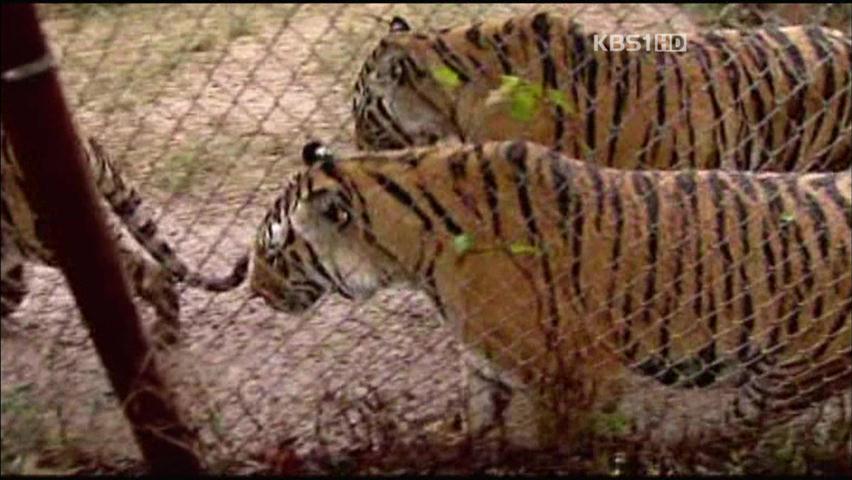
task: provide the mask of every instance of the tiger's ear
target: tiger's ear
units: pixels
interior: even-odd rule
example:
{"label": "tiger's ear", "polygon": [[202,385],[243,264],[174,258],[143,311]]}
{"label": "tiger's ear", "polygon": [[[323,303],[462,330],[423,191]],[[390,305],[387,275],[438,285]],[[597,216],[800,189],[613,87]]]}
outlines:
{"label": "tiger's ear", "polygon": [[399,16],[394,16],[391,21],[389,25],[390,29],[389,30],[393,33],[409,31],[412,29],[407,22],[403,18]]}
{"label": "tiger's ear", "polygon": [[302,158],[306,165],[310,166],[318,162],[333,161],[333,155],[329,148],[319,141],[312,141],[303,146],[302,152]]}

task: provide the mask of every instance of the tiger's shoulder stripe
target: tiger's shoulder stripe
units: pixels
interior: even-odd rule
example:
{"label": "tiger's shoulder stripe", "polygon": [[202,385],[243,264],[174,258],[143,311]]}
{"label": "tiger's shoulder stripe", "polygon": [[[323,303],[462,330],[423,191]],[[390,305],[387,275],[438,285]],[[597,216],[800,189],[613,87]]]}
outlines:
{"label": "tiger's shoulder stripe", "polygon": [[[790,233],[787,227],[789,223],[785,217],[785,207],[783,198],[783,194],[776,182],[767,177],[758,177],[758,184],[762,189],[771,214],[769,226],[771,231],[775,233],[775,237],[779,240],[781,249],[780,254],[782,261],[782,277],[783,285],[789,285],[792,278],[792,267],[790,259]],[[779,308],[784,307],[781,304]]]}
{"label": "tiger's shoulder stripe", "polygon": [[656,295],[656,291],[659,247],[659,225],[660,215],[658,181],[655,172],[633,174],[634,188],[644,201],[648,220],[647,230],[648,240],[647,251],[649,268],[645,283],[645,290],[643,296],[643,322],[650,325],[652,314],[651,310],[652,300]]}
{"label": "tiger's shoulder stripe", "polygon": [[[597,147],[596,143],[597,121],[596,106],[598,102],[598,93],[597,89],[599,65],[595,55],[589,55],[586,68],[586,108],[587,112],[586,121],[586,144],[587,150],[593,154]],[[590,155],[584,154],[583,158]]]}
{"label": "tiger's shoulder stripe", "polygon": [[612,249],[610,255],[611,273],[612,273],[609,285],[607,290],[608,306],[610,310],[614,309],[614,302],[616,287],[621,268],[622,240],[625,225],[624,208],[621,192],[622,188],[620,177],[610,180],[609,189],[609,197],[613,215],[613,223],[615,230],[613,236],[613,240]]}
{"label": "tiger's shoulder stripe", "polygon": [[801,52],[794,42],[783,32],[772,25],[765,31],[781,46],[781,50],[790,60],[790,67],[782,60],[780,64],[789,84],[789,89],[794,92],[793,101],[788,107],[790,118],[784,136],[793,135],[794,146],[790,151],[784,162],[786,171],[792,171],[798,158],[802,143],[803,132],[794,135],[793,132],[802,129],[805,113],[804,106],[806,91],[802,86],[807,84],[808,72]]}
{"label": "tiger's shoulder stripe", "polygon": [[825,192],[831,201],[840,211],[844,213],[844,217],[848,226],[852,229],[852,202],[847,198],[843,194],[838,186],[838,181],[844,179],[850,179],[850,173],[846,171],[846,174],[839,174],[835,176],[830,176],[820,177],[811,181],[811,185]]}
{"label": "tiger's shoulder stripe", "polygon": [[721,168],[722,164],[721,152],[718,145],[727,145],[727,136],[725,130],[725,123],[723,122],[722,111],[716,89],[715,83],[712,77],[713,65],[711,57],[707,49],[699,42],[694,44],[693,48],[696,53],[701,72],[705,81],[704,87],[711,103],[714,120],[714,122],[711,128],[716,139],[716,146],[713,147],[712,155],[713,161],[706,166],[709,168]]}
{"label": "tiger's shoulder stripe", "polygon": [[[742,287],[741,302],[741,307],[743,320],[740,329],[738,358],[746,363],[752,354],[750,339],[754,335],[755,320],[755,312],[753,294],[748,286],[754,284],[749,275],[746,260],[740,260],[738,268],[738,272]],[[735,217],[739,226],[739,234],[743,258],[747,259],[751,254],[751,244],[749,230],[750,225],[748,208],[739,190],[732,189],[735,211]],[[751,184],[740,180],[738,186]],[[756,201],[755,197],[749,196],[752,203]],[[743,176],[741,175],[733,174],[734,178]]]}
{"label": "tiger's shoulder stripe", "polygon": [[470,26],[464,33],[465,39],[473,46],[479,50],[485,49],[485,48],[480,30],[481,22],[477,22]]}
{"label": "tiger's shoulder stripe", "polygon": [[[666,76],[664,72],[667,71],[667,54],[660,52],[655,52],[656,69],[654,73],[657,86],[656,105],[656,123],[655,127],[658,132],[663,128],[666,123],[666,99],[667,95],[666,86]],[[659,134],[655,134],[655,142],[652,148],[652,157],[656,157],[659,143],[663,140]]]}
{"label": "tiger's shoulder stripe", "polygon": [[[553,177],[553,185],[556,195],[558,211],[560,215],[559,225],[560,235],[563,241],[567,243],[571,233],[571,229],[569,223],[572,198],[573,192],[573,172],[570,166],[564,165],[554,161],[550,161],[551,176]],[[550,154],[552,158],[558,158],[558,153],[552,151]]]}
{"label": "tiger's shoulder stripe", "polygon": [[[818,70],[823,73],[822,97],[824,102],[830,102],[834,95],[836,90],[834,74],[835,67],[833,57],[829,52],[831,46],[830,42],[821,29],[812,26],[806,28],[805,33],[811,47],[816,53],[817,58]],[[808,142],[809,145],[814,145],[820,133],[827,114],[826,110],[820,110],[815,121],[811,136]]]}
{"label": "tiger's shoulder stripe", "polygon": [[489,160],[485,158],[482,145],[478,143],[474,149],[474,154],[479,167],[479,170],[482,176],[484,191],[486,202],[491,212],[491,222],[494,235],[499,238],[503,236],[499,210],[500,206],[498,196],[499,191],[496,179]]}
{"label": "tiger's shoulder stripe", "polygon": [[489,43],[491,45],[505,75],[512,75],[513,71],[509,57],[508,47],[499,31],[492,34],[492,38]]}
{"label": "tiger's shoulder stripe", "polygon": [[599,231],[601,231],[605,205],[605,181],[598,168],[587,162],[585,171],[587,176],[590,180],[593,189],[596,208],[595,213],[594,222],[595,228]]}
{"label": "tiger's shoulder stripe", "polygon": [[[518,191],[519,200],[528,230],[528,239],[539,252],[544,283],[547,290],[547,304],[550,330],[546,332],[548,352],[555,352],[560,336],[557,330],[561,321],[558,296],[556,291],[557,287],[554,277],[554,269],[551,263],[551,257],[550,246],[546,244],[544,232],[540,231],[533,205],[533,197],[537,192],[531,190],[535,188],[540,188],[544,178],[540,176],[534,181],[530,176],[530,170],[526,164],[535,162],[534,166],[541,167],[542,157],[546,158],[548,151],[531,158],[525,142],[511,142],[508,147],[506,154],[516,173],[515,180]],[[561,360],[557,356],[557,361],[561,364]],[[579,301],[583,301],[582,295]]]}
{"label": "tiger's shoulder stripe", "polygon": [[605,165],[610,167],[614,166],[618,139],[627,99],[629,92],[629,63],[630,59],[626,51],[622,51],[622,53],[616,58],[620,58],[620,74],[616,78],[614,103],[611,122],[612,126],[612,134],[609,139],[607,154],[607,159]]}
{"label": "tiger's shoulder stripe", "polygon": [[462,235],[464,232],[457,222],[452,217],[452,216],[436,197],[430,191],[424,184],[421,183],[416,186],[427,201],[427,203],[432,211],[443,223],[448,232],[455,236]]}
{"label": "tiger's shoulder stripe", "polygon": [[453,71],[461,83],[467,83],[471,80],[468,74],[467,74],[460,58],[454,53],[451,50],[442,39],[439,35],[433,47],[446,67]]}
{"label": "tiger's shoulder stripe", "polygon": [[[804,285],[808,291],[812,290],[815,284],[815,280],[812,274],[812,259],[810,251],[804,241],[802,231],[801,220],[795,217],[792,222],[793,236],[798,247],[801,260],[801,268],[805,274],[804,277]],[[782,184],[788,195],[792,200],[796,211],[804,211],[808,215],[810,212],[804,205],[798,187],[798,183],[794,177],[785,177]]]}
{"label": "tiger's shoulder stripe", "polygon": [[539,237],[539,231],[533,210],[529,192],[530,184],[528,177],[527,162],[527,151],[525,142],[511,142],[506,148],[505,159],[513,166],[514,172],[513,178],[518,201],[528,233],[528,240],[537,245]]}
{"label": "tiger's shoulder stripe", "polygon": [[716,237],[713,242],[719,250],[722,258],[724,290],[724,299],[725,305],[731,308],[733,296],[733,277],[732,266],[734,262],[730,242],[726,228],[726,214],[729,209],[725,208],[726,197],[726,193],[729,193],[729,188],[721,174],[715,170],[708,173],[708,183],[712,200],[712,205],[715,211],[715,229]]}
{"label": "tiger's shoulder stripe", "polygon": [[380,187],[393,198],[401,204],[412,211],[418,217],[425,232],[433,232],[433,223],[429,216],[422,210],[412,196],[398,184],[386,175],[378,172],[368,171],[367,175],[375,180]]}
{"label": "tiger's shoulder stripe", "polygon": [[[559,91],[560,87],[558,81],[557,73],[552,48],[552,41],[550,24],[547,13],[543,12],[534,16],[532,20],[532,28],[536,38],[536,44],[541,61],[541,66],[543,78],[543,85],[555,91]],[[556,117],[554,135],[552,144],[558,146],[562,144],[562,139],[565,133],[565,111],[562,105],[558,104],[554,107]]]}
{"label": "tiger's shoulder stripe", "polygon": [[[743,113],[747,122],[743,127],[752,124],[757,124],[755,131],[744,127],[743,134],[747,136],[747,143],[743,153],[745,170],[761,170],[763,165],[767,165],[769,161],[769,152],[764,148],[760,148],[760,144],[755,145],[761,138],[766,145],[772,145],[772,126],[763,120],[767,115],[766,101],[761,90],[755,87],[763,82],[761,78],[766,76],[766,71],[757,66],[761,62],[765,62],[765,58],[758,60],[754,52],[751,39],[751,34],[744,34],[740,36],[742,43],[740,55],[742,70],[745,81],[751,108],[743,108]],[[754,159],[752,154],[756,151],[759,158]]]}
{"label": "tiger's shoulder stripe", "polygon": [[[701,234],[694,236],[694,245],[695,257],[693,263],[694,292],[692,305],[694,313],[698,319],[704,315],[703,289],[704,291],[704,242]],[[701,217],[698,186],[696,179],[696,173],[692,171],[684,171],[678,173],[675,178],[676,183],[683,194],[688,200],[690,213],[697,223]]]}

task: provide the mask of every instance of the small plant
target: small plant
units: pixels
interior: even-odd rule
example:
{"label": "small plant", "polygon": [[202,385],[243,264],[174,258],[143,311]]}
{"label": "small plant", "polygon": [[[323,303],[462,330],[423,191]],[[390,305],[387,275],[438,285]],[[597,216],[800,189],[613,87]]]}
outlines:
{"label": "small plant", "polygon": [[27,384],[14,388],[9,392],[3,394],[0,404],[0,411],[4,420],[2,432],[2,459],[0,463],[0,471],[3,475],[14,473],[23,473],[32,461],[30,457],[36,454],[42,442],[42,426],[40,417],[32,402],[31,395],[32,384]]}
{"label": "small plant", "polygon": [[209,425],[213,433],[219,438],[224,438],[227,432],[224,428],[223,424],[222,415],[218,410],[208,409],[208,419]]}
{"label": "small plant", "polygon": [[450,68],[446,66],[441,66],[432,69],[432,74],[438,83],[448,90],[453,90],[457,88],[461,85],[461,80],[458,74]]}
{"label": "small plant", "polygon": [[190,188],[194,174],[197,168],[197,161],[195,153],[176,153],[157,166],[153,174],[155,186],[172,193],[182,193],[186,191]]}
{"label": "small plant", "polygon": [[253,33],[251,24],[248,18],[241,16],[231,16],[228,27],[228,40],[234,40],[244,36],[248,36]]}
{"label": "small plant", "polygon": [[803,446],[796,441],[796,437],[789,428],[782,428],[769,435],[760,449],[754,452],[749,452],[737,463],[741,463],[745,470],[753,473],[772,474],[806,474],[808,469],[803,454]]}
{"label": "small plant", "polygon": [[179,68],[181,64],[184,59],[180,52],[165,59],[159,66],[159,74],[167,77],[173,74],[173,72]]}
{"label": "small plant", "polygon": [[475,241],[473,236],[469,233],[464,233],[454,237],[453,241],[453,245],[456,252],[459,256],[462,256],[472,249],[474,245]]}
{"label": "small plant", "polygon": [[782,227],[785,227],[791,225],[795,222],[795,215],[789,212],[784,212],[780,217],[780,223]]}
{"label": "small plant", "polygon": [[544,104],[549,104],[562,108],[567,115],[576,115],[576,108],[568,99],[564,92],[545,88],[538,84],[534,84],[517,76],[503,75],[501,79],[501,85],[490,93],[486,101],[486,105],[491,105],[508,102],[510,114],[516,120],[527,122],[533,118]]}
{"label": "small plant", "polygon": [[194,53],[199,53],[208,51],[213,50],[216,44],[216,37],[209,33],[205,34],[199,38],[194,39],[187,47],[188,51]]}
{"label": "small plant", "polygon": [[72,3],[68,4],[57,4],[50,6],[50,12],[58,17],[69,17],[78,20],[87,20],[96,18],[100,16],[111,16],[116,14],[126,4],[120,3]]}
{"label": "small plant", "polygon": [[14,474],[54,474],[69,473],[82,463],[82,455],[75,443],[80,439],[71,437],[62,429],[63,413],[60,409],[56,410],[57,419],[60,423],[60,429],[50,428],[45,417],[44,405],[40,404],[34,390],[34,385],[28,383],[13,388],[3,394],[0,400],[0,412],[3,418],[2,437],[0,461],[0,471],[3,475]]}
{"label": "small plant", "polygon": [[544,251],[536,246],[521,241],[512,242],[509,246],[509,250],[511,254],[517,256],[521,255],[525,255],[540,256],[544,254]]}
{"label": "small plant", "polygon": [[617,410],[609,413],[602,412],[594,414],[591,419],[591,430],[595,435],[604,436],[613,436],[618,437],[628,433],[630,425],[630,417]]}
{"label": "small plant", "polygon": [[494,246],[481,247],[477,248],[475,237],[470,233],[463,233],[453,237],[453,247],[460,259],[469,254],[479,254],[498,251],[502,252],[506,252],[513,256],[540,256],[545,253],[545,249],[524,241],[514,241],[507,244],[502,244]]}

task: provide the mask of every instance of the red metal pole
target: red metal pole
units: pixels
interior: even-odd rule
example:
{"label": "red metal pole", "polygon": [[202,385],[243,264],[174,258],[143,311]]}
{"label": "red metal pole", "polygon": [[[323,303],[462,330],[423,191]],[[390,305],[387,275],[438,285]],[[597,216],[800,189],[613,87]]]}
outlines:
{"label": "red metal pole", "polygon": [[2,42],[0,46],[0,70],[2,74],[2,122],[27,182],[27,196],[34,211],[43,221],[43,226],[78,305],[95,347],[135,434],[135,438],[153,473],[198,473],[202,465],[196,452],[197,437],[180,419],[169,392],[158,370],[152,349],[143,332],[118,256],[116,247],[107,232],[107,227],[90,179],[91,175],[79,149],[76,134],[33,5],[4,3],[2,7]]}

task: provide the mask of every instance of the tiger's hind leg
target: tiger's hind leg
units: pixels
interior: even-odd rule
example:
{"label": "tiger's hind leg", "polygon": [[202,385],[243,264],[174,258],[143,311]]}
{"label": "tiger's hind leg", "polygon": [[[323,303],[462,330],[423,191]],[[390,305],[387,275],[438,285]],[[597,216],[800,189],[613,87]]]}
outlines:
{"label": "tiger's hind leg", "polygon": [[119,253],[125,273],[135,293],[153,307],[157,316],[157,321],[154,326],[151,333],[156,345],[166,347],[174,345],[178,342],[180,330],[180,312],[179,296],[176,284],[167,271],[158,264],[147,259],[123,245],[119,244]]}
{"label": "tiger's hind leg", "polygon": [[2,276],[0,279],[0,317],[2,320],[0,323],[0,331],[3,335],[12,334],[17,331],[19,326],[11,319],[12,315],[22,303],[29,291],[27,284],[26,273],[26,266],[23,257],[17,256],[8,257],[4,255],[2,262]]}
{"label": "tiger's hind leg", "polygon": [[777,428],[788,428],[807,411],[819,406],[826,400],[846,391],[852,383],[852,365],[849,360],[850,349],[846,348],[839,355],[819,361],[803,358],[798,358],[782,362],[770,357],[764,357],[751,364],[737,388],[736,395],[723,407],[723,415],[717,431],[711,433],[710,437],[719,439],[723,445],[758,445],[768,432]]}
{"label": "tiger's hind leg", "polygon": [[15,242],[12,228],[3,217],[2,224],[2,238],[0,246],[2,250],[2,262],[0,262],[0,320],[0,330],[4,334],[13,333],[17,328],[11,317],[21,304],[29,292],[26,275],[26,257],[21,251],[19,245]]}
{"label": "tiger's hind leg", "polygon": [[768,419],[776,423],[789,419],[806,409],[848,388],[852,381],[852,365],[847,358],[850,352],[847,348],[843,355],[820,362],[815,362],[798,360],[775,366],[751,377],[740,386],[740,394],[736,398],[731,409],[734,416],[748,424],[752,424],[760,419]]}

